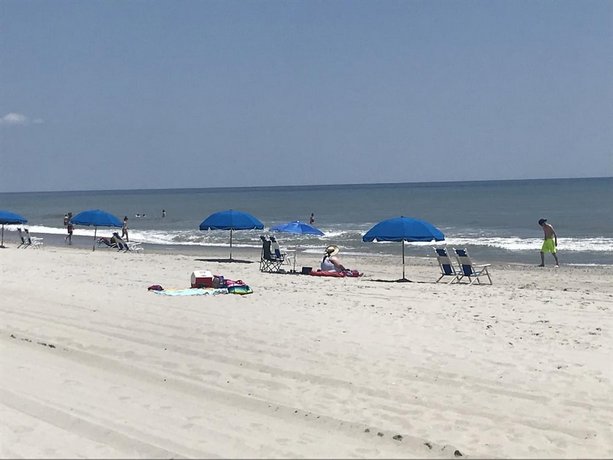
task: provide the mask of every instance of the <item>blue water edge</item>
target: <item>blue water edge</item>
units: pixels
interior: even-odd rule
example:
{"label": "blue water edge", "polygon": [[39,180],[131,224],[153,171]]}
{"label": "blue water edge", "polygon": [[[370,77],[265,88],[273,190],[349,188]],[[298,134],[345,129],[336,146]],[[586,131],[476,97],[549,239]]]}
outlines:
{"label": "blue water edge", "polygon": [[[400,252],[399,243],[364,243],[361,236],[380,220],[403,215],[428,221],[444,232],[446,241],[436,244],[451,247],[467,247],[474,258],[482,262],[538,263],[543,232],[536,221],[545,217],[555,228],[559,238],[559,254],[562,264],[613,264],[613,178],[569,179],[316,186],[107,191],[0,193],[0,208],[16,212],[28,218],[28,226],[32,234],[64,235],[63,216],[69,211],[76,213],[86,209],[101,208],[121,218],[128,215],[130,239],[151,245],[187,248],[224,247],[228,246],[228,231],[199,231],[199,224],[211,213],[226,209],[236,209],[251,213],[265,224],[264,231],[235,231],[233,237],[235,247],[261,247],[260,235],[276,225],[296,220],[307,222],[313,212],[316,226],[324,232],[324,236],[276,234],[283,247],[299,246],[301,251],[320,254],[329,243],[339,245],[345,254],[396,254]],[[432,256],[434,243],[406,244],[406,253],[410,256]],[[93,235],[93,229],[77,227],[74,235]],[[14,238],[15,226],[7,226],[7,236]],[[110,229],[98,229],[100,235],[110,234]]]}

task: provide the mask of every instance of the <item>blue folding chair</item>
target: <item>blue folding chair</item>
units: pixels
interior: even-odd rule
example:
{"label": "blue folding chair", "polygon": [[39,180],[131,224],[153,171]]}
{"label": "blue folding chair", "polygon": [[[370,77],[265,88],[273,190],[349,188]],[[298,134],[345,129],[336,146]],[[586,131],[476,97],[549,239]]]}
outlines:
{"label": "blue folding chair", "polygon": [[493,284],[488,269],[491,264],[476,265],[474,264],[468,254],[466,249],[454,249],[458,263],[460,267],[460,272],[458,278],[459,283],[463,278],[467,277],[471,286],[475,281],[479,284],[481,284],[480,277],[487,276],[490,285]]}
{"label": "blue folding chair", "polygon": [[451,284],[455,281],[458,281],[459,274],[453,264],[447,252],[447,248],[434,248],[439,266],[441,271],[441,275],[436,281],[436,283],[440,282],[444,277],[449,277],[451,278],[447,284]]}

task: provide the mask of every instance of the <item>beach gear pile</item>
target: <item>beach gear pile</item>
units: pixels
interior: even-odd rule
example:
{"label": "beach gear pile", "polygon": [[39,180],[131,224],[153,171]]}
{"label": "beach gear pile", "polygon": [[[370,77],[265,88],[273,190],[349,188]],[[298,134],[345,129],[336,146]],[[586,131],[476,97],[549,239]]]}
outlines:
{"label": "beach gear pile", "polygon": [[182,289],[164,289],[160,284],[149,286],[148,290],[160,295],[173,296],[195,296],[208,295],[231,294],[243,295],[253,293],[253,291],[243,280],[234,280],[228,279],[221,275],[214,275],[209,271],[194,271],[191,275],[191,287]]}

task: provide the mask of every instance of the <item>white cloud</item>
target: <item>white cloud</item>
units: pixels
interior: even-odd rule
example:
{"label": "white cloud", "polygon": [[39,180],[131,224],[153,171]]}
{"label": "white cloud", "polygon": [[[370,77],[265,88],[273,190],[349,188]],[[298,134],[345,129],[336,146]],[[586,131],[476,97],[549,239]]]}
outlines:
{"label": "white cloud", "polygon": [[29,120],[31,119],[25,115],[18,113],[12,112],[5,115],[0,118],[0,125],[27,125],[31,123],[35,123],[38,124],[43,123],[43,120],[38,118],[33,120]]}

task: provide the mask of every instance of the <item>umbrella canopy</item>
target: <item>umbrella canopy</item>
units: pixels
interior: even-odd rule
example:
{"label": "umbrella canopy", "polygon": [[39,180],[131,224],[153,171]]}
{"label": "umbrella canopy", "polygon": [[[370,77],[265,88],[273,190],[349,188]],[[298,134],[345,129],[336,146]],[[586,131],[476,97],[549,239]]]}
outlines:
{"label": "umbrella canopy", "polygon": [[117,217],[112,214],[102,210],[97,209],[93,209],[80,212],[71,218],[70,222],[75,225],[91,226],[95,227],[93,249],[95,252],[95,247],[97,227],[115,227],[122,228],[122,221]]}
{"label": "umbrella canopy", "polygon": [[402,242],[403,277],[400,281],[409,281],[405,276],[405,263],[404,242],[419,242],[440,241],[444,241],[444,235],[438,228],[426,221],[408,217],[401,216],[389,219],[380,222],[370,229],[362,238],[363,242],[384,241],[391,241]]}
{"label": "umbrella canopy", "polygon": [[232,231],[237,230],[264,229],[264,224],[251,214],[245,212],[229,209],[231,210],[220,211],[210,215],[200,224],[199,229],[202,230],[230,230],[230,260],[232,260]]}
{"label": "umbrella canopy", "polygon": [[275,231],[287,233],[300,234],[307,234],[312,235],[323,236],[324,234],[321,230],[308,224],[298,221],[295,221],[275,226],[270,229],[271,231]]}
{"label": "umbrella canopy", "polygon": [[0,223],[2,227],[1,233],[2,235],[1,237],[0,248],[4,248],[3,240],[4,232],[4,224],[22,224],[27,223],[27,219],[20,215],[9,211],[4,210],[0,210]]}
{"label": "umbrella canopy", "polygon": [[[269,230],[279,232],[297,234],[304,235],[308,235],[323,236],[324,234],[322,231],[315,227],[305,223],[298,221],[295,221],[284,224],[281,224],[273,227]],[[293,271],[295,273],[296,258],[296,254],[294,250]]]}

